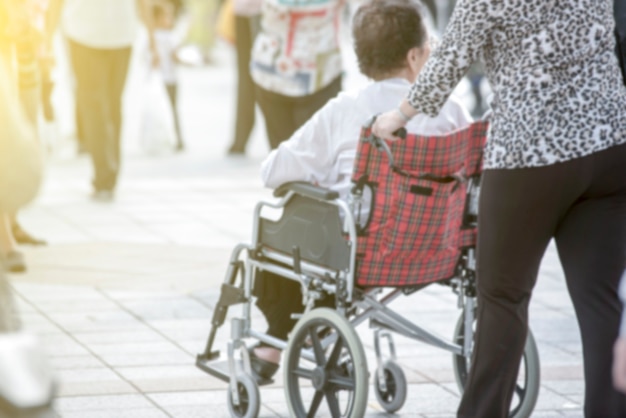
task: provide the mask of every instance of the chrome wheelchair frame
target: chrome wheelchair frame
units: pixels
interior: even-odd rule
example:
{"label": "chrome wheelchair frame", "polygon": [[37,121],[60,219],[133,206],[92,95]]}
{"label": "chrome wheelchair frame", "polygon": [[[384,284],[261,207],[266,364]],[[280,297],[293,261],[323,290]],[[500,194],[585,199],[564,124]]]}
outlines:
{"label": "chrome wheelchair frame", "polygon": [[[355,286],[357,266],[357,230],[353,206],[339,199],[338,193],[307,184],[291,183],[277,189],[278,202],[260,201],[255,208],[252,244],[238,244],[232,252],[221,294],[214,311],[210,332],[204,352],[197,356],[196,367],[230,384],[227,399],[231,416],[252,418],[257,416],[261,405],[259,387],[272,381],[258,381],[253,377],[246,339],[254,339],[284,351],[282,364],[286,398],[291,415],[296,417],[315,416],[324,399],[332,417],[361,417],[365,414],[368,392],[368,368],[362,344],[354,328],[367,320],[374,329],[374,346],[377,362],[374,377],[375,394],[383,409],[390,413],[398,411],[406,401],[407,381],[396,359],[396,351],[392,332],[452,352],[455,378],[461,392],[470,366],[474,330],[476,302],[475,273],[475,249],[464,249],[454,278],[435,283],[449,286],[458,298],[458,306],[462,311],[451,342],[428,331],[389,308],[389,304],[402,295],[409,295],[427,285],[387,290],[383,288],[361,289]],[[301,283],[305,309],[286,342],[252,329],[252,289],[255,270],[266,270]],[[529,330],[521,368],[522,374],[515,391],[517,403],[511,406],[511,417],[521,418],[530,416],[537,399],[539,387],[539,358],[533,336]],[[289,230],[289,219],[285,219],[288,237],[284,245],[265,232],[266,226],[279,225],[283,218],[298,212],[298,208],[323,208],[319,219],[306,222],[297,215],[296,229]],[[227,361],[219,361],[219,351],[213,351],[216,333],[226,319],[228,307],[242,304],[241,316],[231,318],[231,335],[227,347]],[[333,269],[322,262],[334,244],[348,259],[344,262],[332,260]],[[336,309],[315,308],[315,302],[324,294],[335,295]],[[261,215],[264,208],[283,210],[283,216],[273,224]],[[478,192],[478,178],[467,181],[467,197],[472,200]],[[340,241],[320,243],[317,238],[327,238],[331,234]],[[267,245],[268,240],[279,243],[280,249]],[[308,239],[316,251],[305,248]],[[326,225],[319,225],[321,232],[314,227],[319,220]],[[277,237],[286,232],[277,228]],[[319,258],[321,245],[326,246]],[[333,212],[333,217],[322,216]],[[382,350],[385,339],[387,350]]]}

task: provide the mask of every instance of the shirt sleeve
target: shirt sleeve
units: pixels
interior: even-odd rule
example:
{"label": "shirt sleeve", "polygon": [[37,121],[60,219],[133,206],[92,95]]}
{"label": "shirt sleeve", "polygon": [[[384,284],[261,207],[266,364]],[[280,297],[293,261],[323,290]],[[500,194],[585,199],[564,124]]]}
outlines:
{"label": "shirt sleeve", "polygon": [[329,102],[298,130],[294,133],[290,139],[280,144],[278,148],[272,151],[262,164],[261,169],[261,177],[265,186],[269,188],[276,188],[287,182],[296,181],[305,181],[316,184],[324,179],[333,166],[335,150],[332,143],[333,123],[333,117],[337,109],[337,98]]}
{"label": "shirt sleeve", "polygon": [[490,30],[494,24],[497,14],[501,12],[505,0],[460,0],[457,4],[443,37],[420,73],[415,83],[410,90],[408,97],[409,102],[418,112],[426,114],[432,117],[436,116],[455,87],[471,65],[478,57],[488,38]]}

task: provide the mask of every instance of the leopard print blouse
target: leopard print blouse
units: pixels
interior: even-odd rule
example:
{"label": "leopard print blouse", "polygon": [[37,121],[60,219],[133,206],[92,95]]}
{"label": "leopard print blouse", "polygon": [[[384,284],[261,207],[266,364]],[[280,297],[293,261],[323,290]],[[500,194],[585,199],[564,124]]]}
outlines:
{"label": "leopard print blouse", "polygon": [[584,156],[626,142],[626,89],[623,84],[615,53],[613,0],[459,0],[439,46],[435,49],[409,94],[409,101],[418,111],[433,116],[437,114],[452,90],[474,60],[482,59],[494,93],[489,136],[485,150],[484,167],[488,169],[544,166]]}

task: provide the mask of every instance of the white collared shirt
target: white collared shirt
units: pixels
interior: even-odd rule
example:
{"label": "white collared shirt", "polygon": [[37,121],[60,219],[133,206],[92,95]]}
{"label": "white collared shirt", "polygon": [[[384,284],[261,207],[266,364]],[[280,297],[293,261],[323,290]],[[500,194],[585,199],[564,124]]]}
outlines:
{"label": "white collared shirt", "polygon": [[[352,171],[361,129],[372,116],[396,107],[407,94],[411,84],[405,79],[396,78],[372,83],[354,93],[342,92],[323,107],[306,123],[276,149],[272,151],[262,164],[261,173],[262,179],[266,187],[275,188],[286,182],[295,181],[307,181],[339,192],[342,198],[346,198],[350,188]],[[472,120],[468,112],[456,98],[450,98],[435,118],[419,114],[406,125],[408,132],[426,135],[441,135],[468,126]]]}

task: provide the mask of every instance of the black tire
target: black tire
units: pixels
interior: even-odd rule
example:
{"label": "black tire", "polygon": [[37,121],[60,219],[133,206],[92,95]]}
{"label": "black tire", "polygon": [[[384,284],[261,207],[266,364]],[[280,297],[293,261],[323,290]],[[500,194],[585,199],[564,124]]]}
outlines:
{"label": "black tire", "polygon": [[258,386],[253,378],[246,374],[241,374],[236,377],[236,383],[240,401],[239,405],[235,405],[232,396],[230,387],[227,394],[227,400],[229,412],[232,417],[239,418],[255,418],[258,416],[260,408],[260,396]]}
{"label": "black tire", "polygon": [[407,383],[405,375],[400,366],[392,360],[388,360],[383,365],[383,372],[385,377],[386,389],[383,391],[380,387],[379,375],[375,372],[374,381],[374,388],[376,397],[379,403],[384,410],[389,413],[393,413],[401,409],[406,400],[407,394]]}
{"label": "black tire", "polygon": [[[367,404],[368,388],[368,377],[367,362],[362,345],[352,325],[336,311],[328,308],[318,308],[307,313],[299,320],[291,334],[284,358],[284,384],[287,403],[291,417],[312,417],[320,413],[324,415],[329,414],[334,418],[360,418],[364,416]],[[325,339],[333,342],[323,348],[321,335],[328,335]],[[304,354],[314,354],[315,361],[305,359]]]}
{"label": "black tire", "polygon": [[[532,333],[529,328],[524,350],[523,356],[516,386],[511,404],[511,410],[508,417],[517,418],[526,418],[530,417],[536,404],[539,393],[540,381],[540,364],[538,350]],[[460,393],[463,393],[470,366],[470,359],[459,355],[453,354],[453,366],[456,382]],[[463,346],[464,336],[464,314],[461,314],[457,322],[454,332],[454,342]]]}

